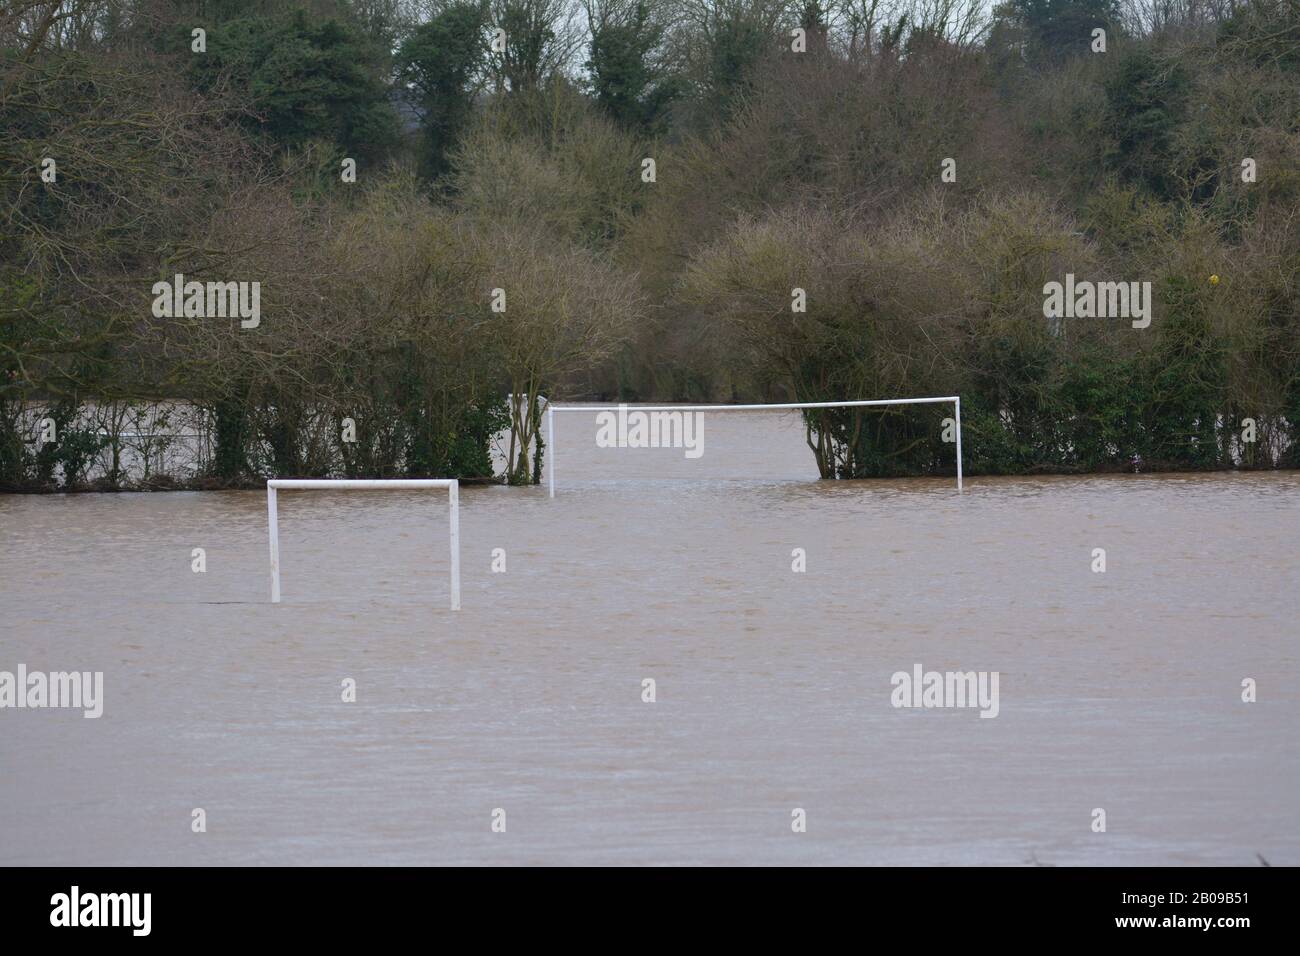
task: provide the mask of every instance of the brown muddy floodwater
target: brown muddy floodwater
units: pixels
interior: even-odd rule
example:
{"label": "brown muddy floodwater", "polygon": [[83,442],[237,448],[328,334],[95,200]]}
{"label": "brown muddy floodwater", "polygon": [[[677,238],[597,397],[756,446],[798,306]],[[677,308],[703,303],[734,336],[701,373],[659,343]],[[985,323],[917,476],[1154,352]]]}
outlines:
{"label": "brown muddy floodwater", "polygon": [[[78,710],[0,709],[0,864],[753,864],[1245,864],[1300,864],[1296,540],[1300,519],[1300,476],[1295,473],[971,479],[960,497],[951,480],[819,482],[792,413],[709,414],[703,456],[689,461],[680,449],[598,449],[594,415],[560,415],[557,498],[540,488],[467,487],[461,491],[463,611],[448,611],[446,493],[280,493],[284,603],[269,604],[265,494],[257,492],[0,497],[0,671],[104,671],[104,716],[86,720]],[[923,668],[1000,673],[1000,710],[992,720],[971,709],[895,709],[891,675]],[[206,549],[206,573],[191,572],[192,548]],[[792,833],[792,809],[806,810],[807,833]],[[191,832],[193,808],[206,811],[207,833]],[[792,573],[792,549],[806,550],[807,572]],[[1243,679],[1256,679],[1258,702],[1242,702]],[[506,550],[506,573],[491,573],[494,548]],[[1093,573],[1093,548],[1106,549],[1106,573]],[[642,679],[656,680],[656,702],[642,702]],[[1094,807],[1106,810],[1106,833],[1092,832]],[[494,809],[506,810],[506,833],[491,832]],[[356,702],[341,701],[343,679],[356,680]]]}

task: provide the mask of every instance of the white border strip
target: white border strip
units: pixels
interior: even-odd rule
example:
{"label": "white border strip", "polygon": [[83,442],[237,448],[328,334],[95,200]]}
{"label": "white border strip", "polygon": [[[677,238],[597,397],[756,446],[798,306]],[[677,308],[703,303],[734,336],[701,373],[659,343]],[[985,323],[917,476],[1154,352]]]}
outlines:
{"label": "white border strip", "polygon": [[[957,482],[957,491],[963,491],[963,479],[960,396],[945,396],[926,398],[797,403],[728,405],[628,405],[629,409],[639,411],[671,411],[694,412],[773,410],[842,407],[881,406],[907,404],[928,404],[953,402],[955,406]],[[555,471],[554,412],[596,412],[609,411],[611,406],[560,406],[547,402],[548,447],[545,465],[548,475],[549,497],[555,498]]]}
{"label": "white border strip", "polygon": [[449,495],[450,517],[450,583],[451,591],[450,606],[453,611],[460,611],[460,562],[458,484],[457,479],[401,479],[379,480],[339,479],[270,479],[267,483],[267,493],[272,603],[280,603],[280,572],[277,497],[277,490],[390,490],[446,488]]}

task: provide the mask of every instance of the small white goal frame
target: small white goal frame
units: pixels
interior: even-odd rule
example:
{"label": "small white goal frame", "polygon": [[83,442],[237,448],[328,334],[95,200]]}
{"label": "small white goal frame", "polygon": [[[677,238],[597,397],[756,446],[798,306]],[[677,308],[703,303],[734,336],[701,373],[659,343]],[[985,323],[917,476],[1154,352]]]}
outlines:
{"label": "small white goal frame", "polygon": [[377,490],[448,489],[450,521],[450,606],[453,611],[460,611],[460,564],[458,479],[399,479],[377,480],[345,479],[270,479],[267,483],[267,495],[272,603],[280,603],[280,571],[277,496],[278,490]]}
{"label": "small white goal frame", "polygon": [[[626,405],[630,411],[654,412],[717,412],[877,406],[920,404],[953,403],[955,407],[955,430],[957,491],[963,491],[963,481],[960,396],[944,396],[922,398],[825,402],[729,405]],[[617,410],[618,406],[560,406],[547,402],[547,452],[545,466],[548,476],[549,498],[555,498],[555,471],[554,412],[578,412],[595,413]]]}

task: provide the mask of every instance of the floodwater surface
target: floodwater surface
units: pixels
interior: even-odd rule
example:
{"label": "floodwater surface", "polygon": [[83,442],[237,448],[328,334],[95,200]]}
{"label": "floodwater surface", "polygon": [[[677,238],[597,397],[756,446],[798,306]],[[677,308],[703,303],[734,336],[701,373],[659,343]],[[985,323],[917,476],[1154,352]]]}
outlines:
{"label": "floodwater surface", "polygon": [[[1297,756],[1300,478],[1296,473],[969,479],[961,496],[951,479],[819,482],[796,415],[707,413],[701,458],[673,449],[599,449],[594,415],[557,415],[557,489],[461,488],[462,611],[449,611],[446,492],[283,492],[279,495],[283,603],[270,604],[265,493],[229,492],[0,497],[0,671],[103,671],[103,717],[87,720],[79,710],[0,709],[0,864],[1241,864],[1300,864],[1300,760]],[[892,674],[923,670],[999,672],[999,710],[894,708]],[[806,811],[806,833],[792,832],[794,809]],[[206,572],[192,571],[193,549],[204,548]],[[1256,681],[1256,702],[1242,701],[1245,680]],[[207,832],[192,832],[201,807]]]}

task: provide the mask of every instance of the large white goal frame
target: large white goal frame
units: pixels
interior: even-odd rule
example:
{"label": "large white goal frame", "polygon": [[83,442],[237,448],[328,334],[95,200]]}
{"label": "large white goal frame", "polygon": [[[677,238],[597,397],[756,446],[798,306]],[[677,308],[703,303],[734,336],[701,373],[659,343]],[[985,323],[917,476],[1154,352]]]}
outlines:
{"label": "large white goal frame", "polygon": [[[728,405],[629,405],[629,410],[648,412],[715,412],[804,409],[812,408],[853,407],[949,403],[954,403],[957,491],[963,491],[960,396],[922,397],[921,398],[824,402]],[[554,412],[577,412],[596,413],[610,411],[610,406],[560,406],[547,402],[547,452],[545,465],[548,476],[549,497],[555,497],[555,469]]]}
{"label": "large white goal frame", "polygon": [[280,603],[280,571],[277,496],[278,490],[351,490],[370,491],[377,490],[448,489],[450,524],[450,606],[453,611],[460,611],[460,564],[458,479],[397,479],[375,480],[351,479],[270,479],[267,483],[268,522],[270,551],[271,597],[272,603]]}

